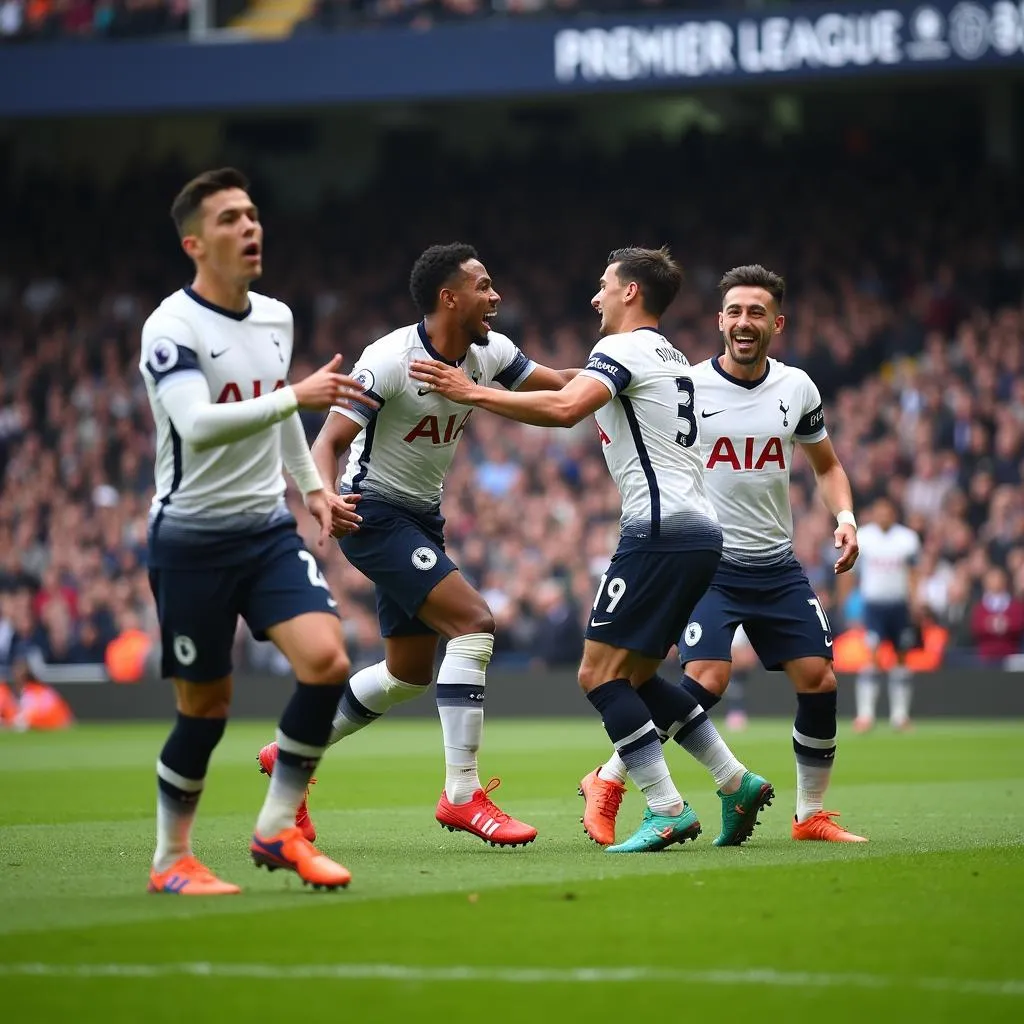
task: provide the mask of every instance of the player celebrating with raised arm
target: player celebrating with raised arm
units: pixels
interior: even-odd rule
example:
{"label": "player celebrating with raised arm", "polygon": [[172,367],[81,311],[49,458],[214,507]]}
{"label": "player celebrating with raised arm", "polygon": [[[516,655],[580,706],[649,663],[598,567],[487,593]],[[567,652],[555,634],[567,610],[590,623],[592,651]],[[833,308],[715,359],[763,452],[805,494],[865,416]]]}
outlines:
{"label": "player celebrating with raised arm", "polygon": [[[534,841],[538,830],[502,812],[489,797],[498,780],[483,788],[478,775],[478,755],[483,725],[486,670],[493,650],[495,623],[487,604],[446,554],[440,510],[442,484],[472,413],[409,377],[412,361],[433,358],[487,385],[494,381],[509,389],[557,388],[575,375],[575,370],[558,371],[533,363],[506,337],[490,329],[501,298],[472,246],[458,243],[430,247],[415,261],[410,278],[411,294],[424,319],[387,335],[367,347],[352,371],[374,403],[333,409],[312,449],[324,483],[336,480],[339,458],[351,447],[339,494],[332,499],[341,516],[349,513],[352,496],[360,497],[361,527],[340,541],[346,558],[375,583],[385,660],[354,674],[339,703],[331,743],[372,724],[392,706],[420,696],[432,682],[438,635],[448,641],[437,675],[436,698],[443,734],[447,778],[434,815],[444,828],[464,831],[496,846],[516,846]],[[273,773],[276,749],[272,743],[259,752],[262,770]],[[299,816],[308,834],[316,834],[307,815]]]}
{"label": "player celebrating with raised arm", "polygon": [[[786,318],[780,313],[786,286],[782,278],[758,265],[733,268],[721,279],[722,308],[717,321],[724,340],[724,353],[695,367],[692,374],[699,398],[706,489],[723,525],[723,559],[709,588],[696,607],[678,645],[684,669],[683,684],[706,711],[718,704],[730,681],[732,640],[740,625],[765,668],[786,671],[796,689],[797,709],[792,736],[797,768],[797,808],[791,831],[795,840],[864,841],[835,822],[836,813],[823,809],[836,749],[836,679],[832,666],[832,635],[827,616],[792,550],[793,526],[789,490],[794,445],[799,445],[811,464],[822,499],[837,519],[835,573],[846,573],[859,554],[850,485],[826,432],[820,394],[806,373],[767,356],[772,338],[782,332]],[[734,778],[720,788],[724,828],[715,845],[731,845],[747,836],[765,795]],[[588,816],[597,828],[614,829],[614,817],[626,777],[618,758],[614,757],[584,781]]]}
{"label": "player celebrating with raised arm", "polygon": [[666,249],[625,248],[612,252],[592,305],[601,315],[601,337],[580,375],[560,391],[507,395],[473,382],[457,369],[436,360],[413,363],[413,376],[451,399],[534,425],[568,427],[595,413],[608,467],[619,489],[622,503],[620,544],[600,584],[587,631],[578,682],[597,711],[629,775],[645,795],[648,805],[639,829],[622,844],[609,846],[609,853],[654,851],[698,836],[701,824],[675,788],[663,754],[659,732],[699,751],[702,758],[730,778],[745,771],[726,748],[697,702],[681,687],[655,675],[714,574],[721,553],[721,529],[704,489],[692,377],[689,362],[658,330],[659,319],[679,291],[682,273]]}
{"label": "player celebrating with raised arm", "polygon": [[333,601],[312,555],[304,549],[284,500],[286,466],[321,528],[321,544],[330,535],[332,511],[305,438],[298,412],[366,400],[358,381],[338,373],[339,357],[295,385],[286,384],[293,344],[293,317],[287,305],[248,289],[262,271],[263,230],[244,175],[228,168],[201,174],[183,187],[170,210],[184,250],[195,266],[194,283],[166,298],[143,325],[140,365],[157,429],[156,486],[149,527],[149,570],[161,628],[163,676],[174,678],[178,717],[158,759],[157,843],[149,883],[150,892],[196,895],[232,894],[240,888],[217,878],[191,852],[191,829],[210,758],[225,729],[233,689],[231,651],[239,614],[257,637],[271,639],[289,660],[299,680],[278,727],[279,766],[256,823],[250,850],[255,864],[295,871],[305,883],[332,889],[349,884],[350,873],[315,849],[294,825],[294,816],[329,736],[334,711],[350,667]]}

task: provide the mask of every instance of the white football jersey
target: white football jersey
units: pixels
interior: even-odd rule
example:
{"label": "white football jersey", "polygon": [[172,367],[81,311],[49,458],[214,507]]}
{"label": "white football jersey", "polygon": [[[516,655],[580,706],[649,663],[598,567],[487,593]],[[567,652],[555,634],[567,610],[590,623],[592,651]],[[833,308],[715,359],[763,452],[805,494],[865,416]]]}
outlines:
{"label": "white football jersey", "polygon": [[[415,511],[435,512],[440,505],[443,481],[474,409],[451,401],[408,376],[412,360],[436,359],[447,362],[433,347],[422,323],[400,328],[367,346],[351,372],[381,407],[374,411],[365,406],[333,409],[366,427],[354,440],[340,489],[378,498]],[[508,337],[491,331],[485,344],[473,344],[459,366],[476,382],[487,386],[495,382],[513,391],[537,368]]]}
{"label": "white football jersey", "polygon": [[606,336],[594,347],[582,374],[603,382],[616,399],[595,412],[606,462],[622,496],[621,535],[668,549],[719,548],[721,533],[713,507],[705,491],[694,401],[694,387],[689,360],[654,329],[642,328],[629,333]]}
{"label": "white football jersey", "polygon": [[293,346],[293,319],[289,307],[274,299],[251,291],[249,313],[242,314],[216,307],[185,287],[166,298],[143,325],[140,367],[156,424],[156,490],[152,511],[170,525],[187,523],[190,528],[229,531],[263,523],[275,513],[287,514],[279,423],[240,441],[199,452],[183,442],[161,402],[161,395],[187,374],[205,379],[213,403],[236,402],[264,395],[286,386]]}
{"label": "white football jersey", "polygon": [[921,547],[919,538],[915,531],[901,524],[895,524],[885,532],[876,523],[869,523],[858,529],[860,556],[856,564],[860,579],[860,590],[864,600],[871,603],[900,603],[909,600],[909,568],[916,563]]}
{"label": "white football jersey", "polygon": [[723,528],[723,563],[741,566],[782,564],[792,558],[793,519],[789,491],[793,451],[795,443],[815,443],[827,436],[819,391],[804,371],[769,357],[764,377],[754,382],[734,378],[721,369],[717,357],[698,364],[692,372],[696,393],[696,408],[701,434],[701,448],[705,469],[705,485]]}

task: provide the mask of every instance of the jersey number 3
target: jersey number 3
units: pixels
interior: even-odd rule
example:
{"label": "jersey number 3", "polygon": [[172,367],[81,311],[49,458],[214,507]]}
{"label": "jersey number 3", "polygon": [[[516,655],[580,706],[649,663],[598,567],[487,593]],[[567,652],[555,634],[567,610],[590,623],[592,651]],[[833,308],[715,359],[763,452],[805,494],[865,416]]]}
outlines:
{"label": "jersey number 3", "polygon": [[694,386],[692,380],[688,377],[676,377],[675,381],[677,390],[684,397],[677,406],[677,417],[686,423],[686,429],[677,431],[675,442],[683,448],[690,448],[697,440],[698,428],[695,414],[694,395]]}

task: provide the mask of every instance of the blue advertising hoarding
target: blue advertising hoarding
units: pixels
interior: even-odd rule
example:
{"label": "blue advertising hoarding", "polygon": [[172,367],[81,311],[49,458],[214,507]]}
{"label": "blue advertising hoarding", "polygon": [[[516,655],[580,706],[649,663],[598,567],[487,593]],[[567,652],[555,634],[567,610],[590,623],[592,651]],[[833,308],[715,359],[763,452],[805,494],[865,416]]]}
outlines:
{"label": "blue advertising hoarding", "polygon": [[1024,66],[1024,2],[941,0],[928,4],[825,5],[784,7],[756,15],[737,12],[560,20],[492,21],[420,31],[408,29],[365,29],[342,33],[306,34],[280,41],[189,43],[184,41],[90,42],[27,44],[0,48],[0,116],[259,108],[404,100],[569,94],[596,90],[689,89],[755,82],[809,80],[858,76]]}

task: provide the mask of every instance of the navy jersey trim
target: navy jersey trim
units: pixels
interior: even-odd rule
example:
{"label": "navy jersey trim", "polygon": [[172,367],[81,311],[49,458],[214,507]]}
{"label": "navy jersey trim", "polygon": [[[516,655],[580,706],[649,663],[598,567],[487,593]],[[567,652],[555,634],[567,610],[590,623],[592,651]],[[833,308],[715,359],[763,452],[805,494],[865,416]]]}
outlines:
{"label": "navy jersey trim", "polygon": [[517,347],[513,358],[506,367],[493,377],[495,381],[510,391],[528,368],[531,360]]}
{"label": "navy jersey trim", "polygon": [[659,328],[645,325],[645,326],[638,327],[633,329],[632,333],[636,333],[642,331],[649,331],[659,336],[663,336]]}
{"label": "navy jersey trim", "polygon": [[599,374],[613,386],[616,397],[629,386],[632,378],[631,372],[616,360],[600,352],[595,351],[589,357],[584,370]]}
{"label": "navy jersey trim", "polygon": [[173,496],[180,487],[183,476],[183,457],[181,437],[173,425],[173,423],[169,423],[169,427],[172,447],[172,463],[173,467],[172,480],[168,492],[159,499],[160,506],[155,519],[154,528],[158,527],[165,509],[171,502]]}
{"label": "navy jersey trim", "polygon": [[149,356],[146,362],[146,368],[157,385],[172,375],[181,372],[195,372],[202,373],[197,354],[193,349],[179,344],[170,337],[158,337],[150,347]]}
{"label": "navy jersey trim", "polygon": [[384,408],[384,401],[374,394],[375,399],[380,402],[380,409],[373,411],[369,422],[365,430],[365,440],[363,449],[359,459],[360,470],[353,477],[351,487],[352,492],[358,494],[362,483],[368,472],[371,453],[377,422],[377,414]]}
{"label": "navy jersey trim", "polygon": [[636,415],[631,402],[627,396],[619,394],[618,399],[622,405],[644,474],[648,484],[650,494],[651,514],[651,540],[660,537],[661,522],[660,490],[655,472],[648,453]]}
{"label": "navy jersey trim", "polygon": [[186,286],[183,290],[187,296],[200,305],[212,311],[236,321],[241,321],[246,319],[252,312],[252,305],[250,301],[246,309],[241,312],[231,310],[209,301],[194,291],[191,286]]}
{"label": "navy jersey trim", "polygon": [[417,330],[419,338],[423,346],[431,357],[450,366],[460,366],[466,357],[464,355],[460,360],[453,361],[447,358],[437,351],[432,344],[425,326],[425,321],[420,321],[417,325]]}
{"label": "navy jersey trim", "polygon": [[817,433],[824,428],[824,422],[823,407],[820,402],[817,407],[802,417],[798,423],[794,431],[794,436],[798,437],[803,436],[811,436]]}
{"label": "navy jersey trim", "polygon": [[731,383],[748,390],[754,389],[761,385],[767,378],[769,374],[771,366],[770,361],[766,362],[765,372],[758,379],[751,381],[738,378],[728,373],[719,365],[720,355],[711,359],[711,366],[718,374]]}
{"label": "navy jersey trim", "polygon": [[366,396],[377,402],[380,408],[374,408],[367,404],[361,402],[357,399],[350,399],[349,403],[351,410],[366,418],[368,423],[373,421],[383,406],[385,400],[373,390],[366,390]]}

